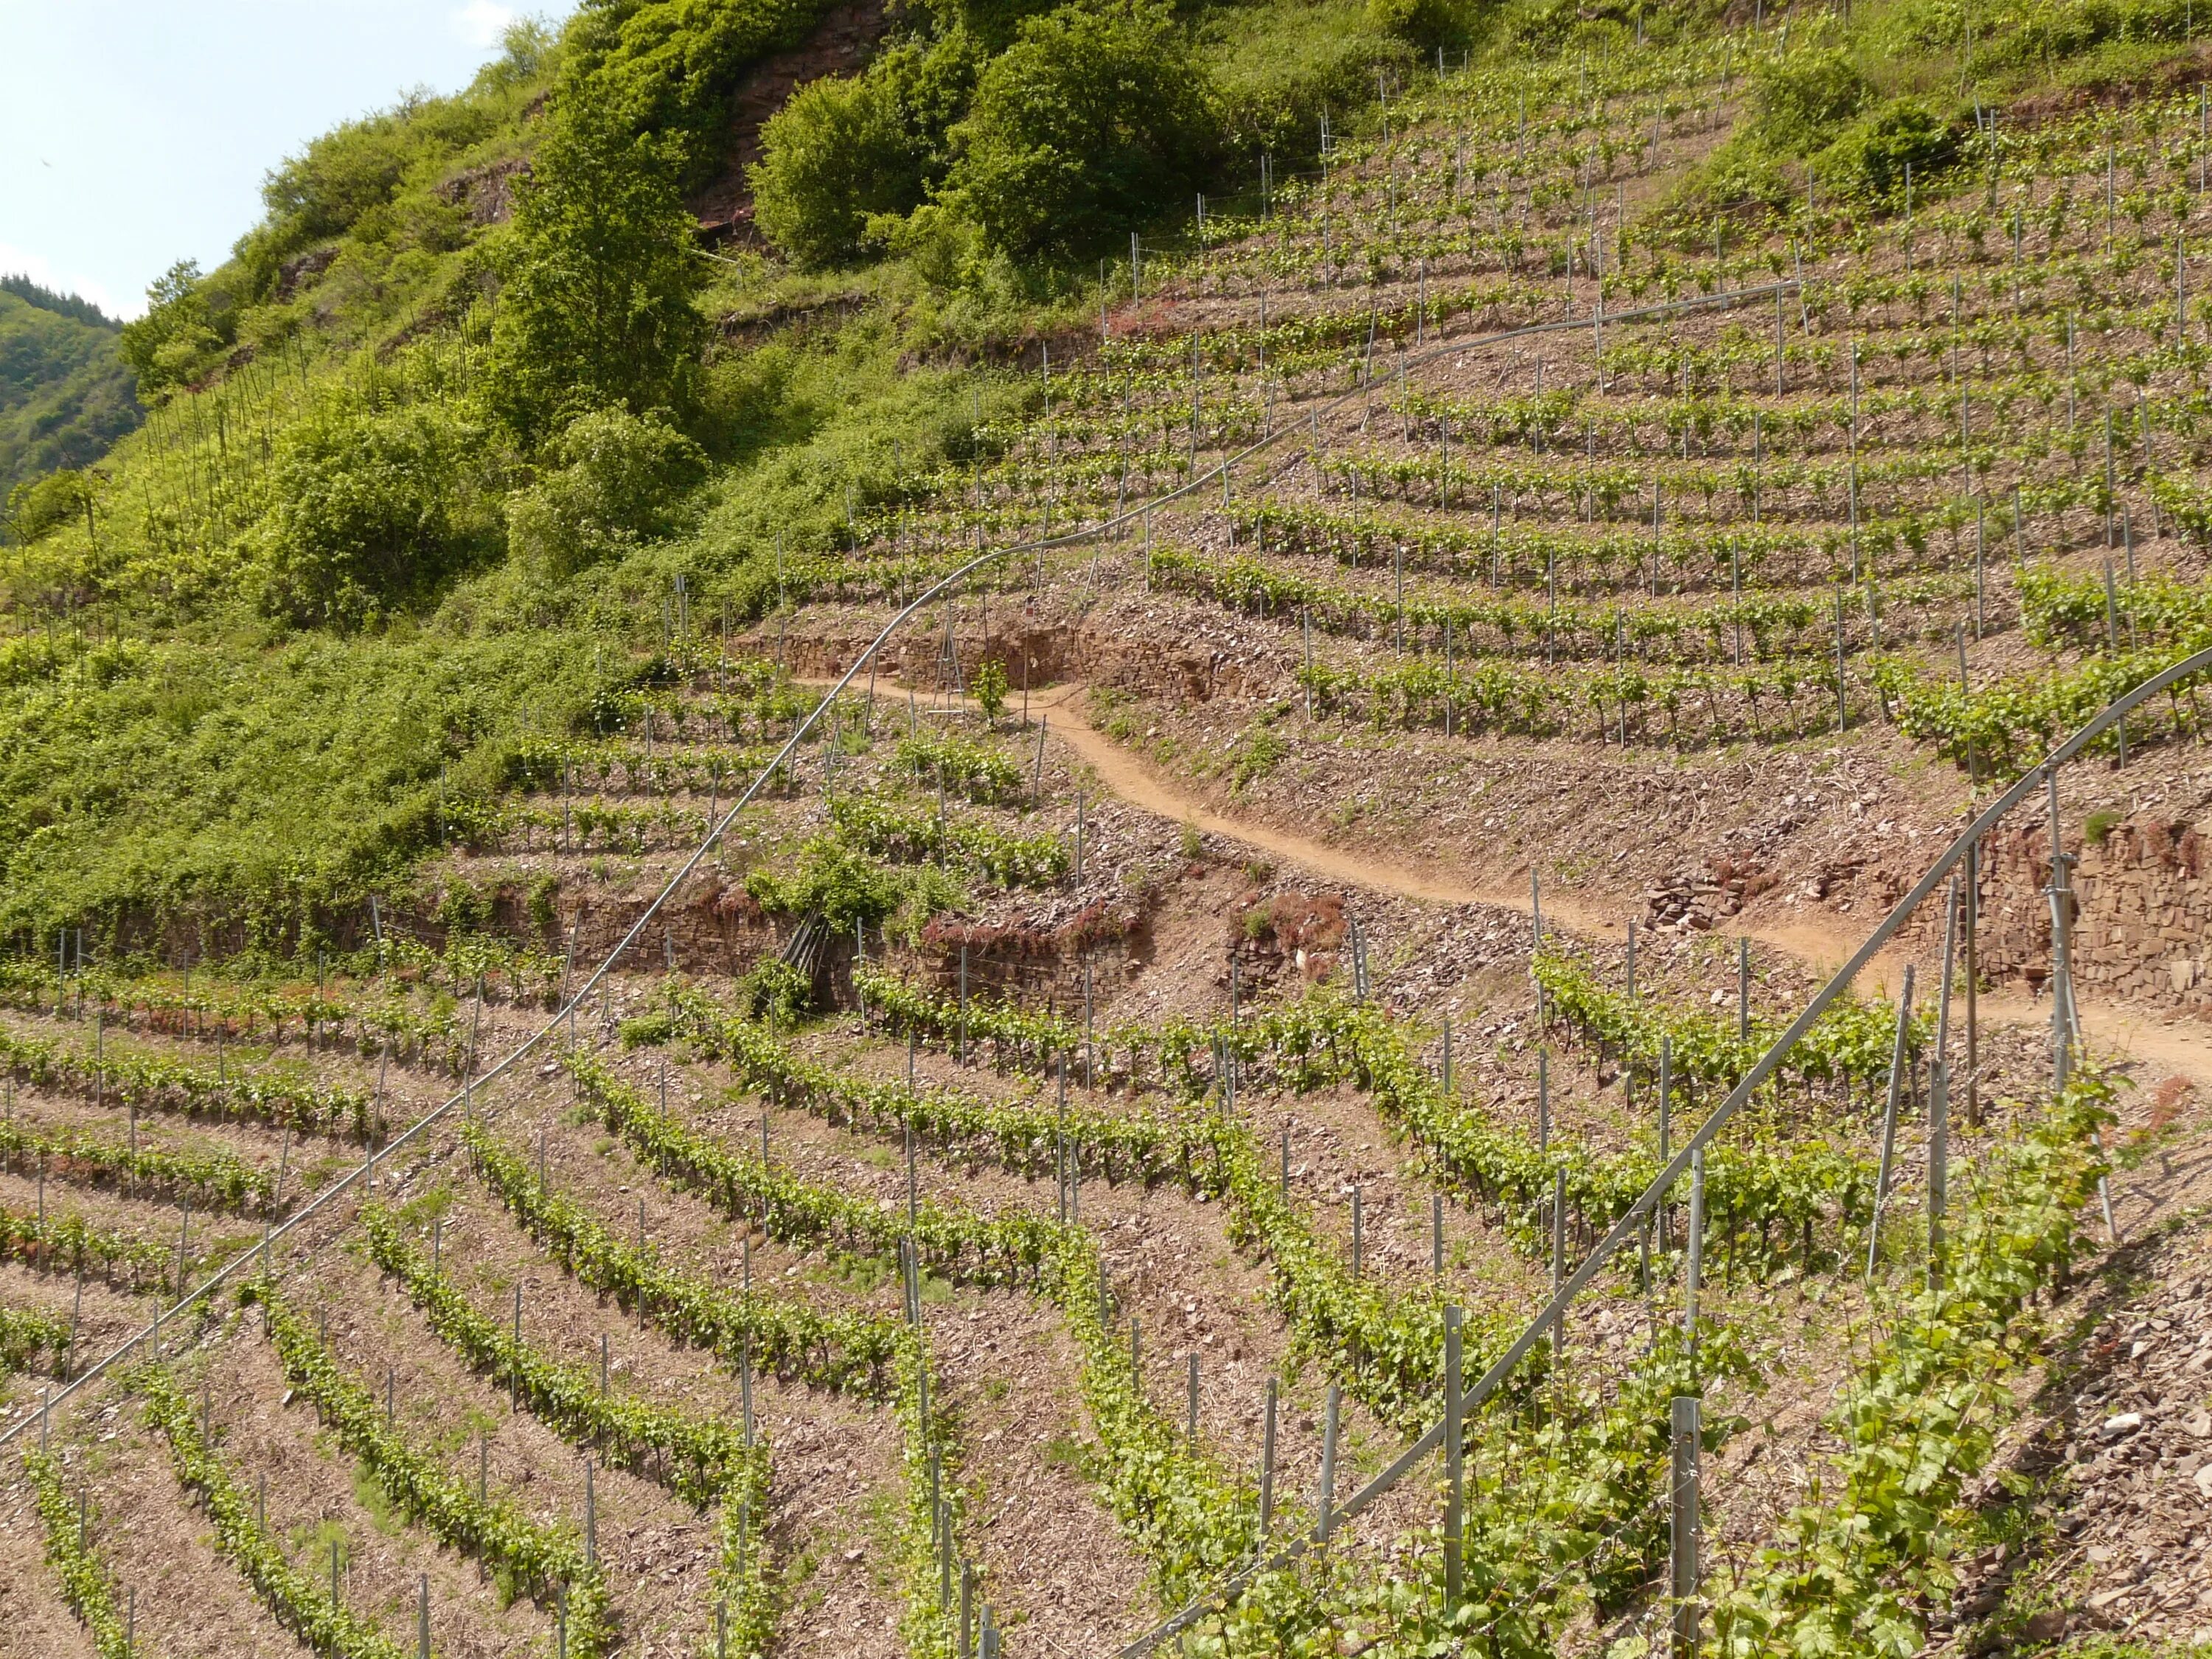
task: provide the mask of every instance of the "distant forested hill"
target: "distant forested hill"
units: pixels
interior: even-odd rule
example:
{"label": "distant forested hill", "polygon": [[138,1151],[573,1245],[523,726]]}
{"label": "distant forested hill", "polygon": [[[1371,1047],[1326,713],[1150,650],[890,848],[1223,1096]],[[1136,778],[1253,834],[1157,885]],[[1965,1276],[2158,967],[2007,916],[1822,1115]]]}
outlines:
{"label": "distant forested hill", "polygon": [[118,325],[81,298],[56,295],[18,276],[0,276],[0,500],[18,483],[58,467],[87,465],[137,424],[142,414],[131,371],[118,355]]}

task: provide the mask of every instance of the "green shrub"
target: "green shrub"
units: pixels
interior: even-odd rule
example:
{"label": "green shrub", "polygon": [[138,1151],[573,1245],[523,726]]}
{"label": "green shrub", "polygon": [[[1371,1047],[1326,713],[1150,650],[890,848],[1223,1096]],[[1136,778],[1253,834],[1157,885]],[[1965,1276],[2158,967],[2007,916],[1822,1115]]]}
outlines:
{"label": "green shrub", "polygon": [[1673,220],[1691,240],[1710,247],[1711,223],[1717,213],[1737,216],[1783,209],[1796,193],[1766,148],[1746,133],[1723,144],[1674,184],[1662,202],[1662,216]]}
{"label": "green shrub", "polygon": [[2123,94],[2144,97],[2194,84],[2202,78],[2201,59],[2191,44],[2156,40],[2110,40],[2059,65],[2054,78],[2059,88],[2106,97]]}
{"label": "green shrub", "polygon": [[5,528],[9,538],[19,545],[29,545],[67,524],[82,520],[93,500],[91,479],[86,473],[72,469],[62,469],[17,485],[8,494]]}
{"label": "green shrub", "polygon": [[974,35],[959,27],[933,42],[904,41],[884,50],[860,76],[825,78],[802,88],[763,130],[763,161],[749,171],[756,198],[756,222],[771,242],[802,265],[831,266],[904,238],[905,219],[944,179],[951,163],[949,133],[968,107],[985,54]]}
{"label": "green shrub", "polygon": [[507,525],[509,554],[549,577],[558,579],[673,529],[677,506],[706,475],[706,459],[697,445],[669,426],[658,412],[639,417],[619,407],[591,411],[573,420],[551,446],[552,469],[534,485],[509,497]]}
{"label": "green shrub", "polygon": [[777,957],[764,957],[750,969],[733,987],[732,1004],[739,1017],[751,1022],[771,1018],[785,1027],[795,1024],[811,1010],[814,998],[813,987],[805,975],[794,966]]}
{"label": "green shrub", "polygon": [[1219,148],[1220,129],[1209,77],[1170,13],[1153,5],[1116,3],[1090,9],[1071,6],[1024,23],[1014,45],[985,68],[970,114],[953,132],[957,155],[949,183],[996,247],[1012,254],[1068,258],[1112,245],[1156,215],[1161,204],[1188,200]]}
{"label": "green shrub", "polygon": [[850,260],[862,252],[863,233],[872,214],[907,212],[920,202],[922,186],[919,154],[902,125],[890,88],[883,79],[871,76],[821,78],[800,88],[762,130],[763,160],[748,171],[756,199],[755,223],[773,245],[800,264],[827,267]]}
{"label": "green shrub", "polygon": [[904,891],[896,872],[832,834],[812,837],[800,847],[794,860],[781,861],[788,873],[758,868],[745,878],[746,891],[767,910],[793,915],[819,913],[839,936],[850,935],[856,922],[877,926],[899,908]]}
{"label": "green shrub", "polygon": [[[503,112],[494,101],[467,95],[433,99],[416,93],[394,108],[343,125],[321,137],[269,174],[262,190],[267,216],[237,243],[227,275],[249,302],[266,300],[276,290],[286,262],[306,247],[351,235],[362,242],[398,243],[441,249],[458,247],[467,239],[467,216],[458,205],[433,193],[459,155],[499,131]],[[514,72],[505,59],[497,67]]]}
{"label": "green shrub", "polygon": [[974,222],[945,204],[929,201],[906,216],[880,216],[870,222],[866,236],[892,257],[905,261],[923,281],[940,289],[957,285],[980,268],[981,233]]}
{"label": "green shrub", "polygon": [[1856,64],[1840,49],[1830,49],[1774,58],[1761,64],[1753,76],[1754,134],[1760,143],[1781,153],[1802,155],[1825,146],[1839,126],[1861,112],[1871,91]]}
{"label": "green shrub", "polygon": [[390,202],[412,165],[425,155],[455,151],[485,137],[492,120],[489,112],[465,101],[410,98],[395,109],[337,126],[268,175],[262,191],[271,221],[283,225],[290,240],[302,244],[343,234],[369,211]]}
{"label": "green shrub", "polygon": [[197,263],[188,260],[178,262],[149,287],[147,313],[122,330],[118,346],[123,358],[137,375],[141,396],[149,398],[191,381],[205,370],[227,342],[216,325]]}
{"label": "green shrub", "polygon": [[626,1050],[644,1047],[656,1047],[666,1044],[674,1034],[675,1020],[673,1014],[666,1008],[651,1008],[639,1014],[623,1018],[618,1023],[617,1032],[622,1047]]}
{"label": "green shrub", "polygon": [[1869,200],[1885,200],[1901,193],[1908,165],[1917,180],[1925,180],[1954,159],[1958,143],[1950,125],[1924,104],[1909,98],[1893,99],[1862,116],[1814,157],[1813,167],[1823,183],[1833,191]]}
{"label": "green shrub", "polygon": [[264,608],[299,623],[357,623],[380,612],[427,600],[451,577],[479,561],[491,546],[489,507],[480,495],[471,469],[484,434],[450,406],[428,404],[374,411],[335,392],[311,416],[283,433],[270,470],[270,492],[276,504],[264,527],[268,563]]}
{"label": "green shrub", "polygon": [[1456,8],[1448,0],[1366,0],[1365,12],[1368,22],[1377,33],[1429,51],[1465,39],[1465,30]]}
{"label": "green shrub", "polygon": [[1057,0],[924,0],[925,9],[933,15],[944,33],[965,35],[988,53],[1003,50],[1016,39],[1023,23],[1030,18],[1053,10]]}
{"label": "green shrub", "polygon": [[600,0],[580,8],[563,34],[562,98],[586,100],[626,129],[663,133],[696,183],[720,162],[718,141],[729,122],[729,98],[747,69],[768,52],[799,45],[827,8],[827,0]]}
{"label": "green shrub", "polygon": [[1273,3],[1224,8],[1205,22],[1207,58],[1216,77],[1225,143],[1240,155],[1271,155],[1279,168],[1310,166],[1316,156],[1324,114],[1338,121],[1372,95],[1377,70],[1388,69],[1402,76],[1419,68],[1419,51],[1407,40],[1379,31],[1362,0],[1325,0],[1317,4],[1275,0]]}
{"label": "green shrub", "polygon": [[560,99],[528,179],[516,187],[514,250],[498,313],[493,382],[502,412],[519,434],[533,441],[576,410],[624,404],[635,409],[687,407],[705,329],[692,301],[703,266],[693,252],[695,222],[677,193],[679,149],[672,138],[632,136],[619,126],[611,111],[572,93]]}

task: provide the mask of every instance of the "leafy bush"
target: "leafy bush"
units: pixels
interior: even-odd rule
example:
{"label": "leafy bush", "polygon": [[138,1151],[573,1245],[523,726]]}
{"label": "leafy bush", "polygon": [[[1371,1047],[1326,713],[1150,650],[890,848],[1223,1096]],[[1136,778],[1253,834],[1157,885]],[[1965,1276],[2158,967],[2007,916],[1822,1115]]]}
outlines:
{"label": "leafy bush", "polygon": [[1024,21],[1053,9],[1056,0],[923,0],[926,7],[945,33],[967,36],[988,53],[1002,51],[1016,39]]}
{"label": "leafy bush", "polygon": [[1753,76],[1754,131],[1760,143],[1784,154],[1804,155],[1824,146],[1838,126],[1858,115],[1870,94],[1868,83],[1851,58],[1838,48],[1768,59],[1759,66]]}
{"label": "leafy bush", "polygon": [[953,131],[957,157],[948,184],[997,247],[1015,255],[1067,257],[1108,246],[1156,214],[1160,202],[1188,199],[1219,147],[1220,128],[1209,76],[1168,11],[1141,3],[1067,9],[1024,22],[1015,44],[983,70],[969,117]]}
{"label": "leafy bush", "polygon": [[1717,214],[1751,215],[1784,208],[1798,192],[1775,163],[1774,154],[1747,131],[1720,145],[1699,165],[1692,168],[1675,183],[1663,200],[1661,215],[1680,228],[1684,241],[1692,246],[1709,243],[1711,219]]}
{"label": "leafy bush", "polygon": [[834,835],[812,836],[800,847],[786,875],[766,868],[754,871],[746,877],[746,891],[766,909],[795,916],[818,912],[839,935],[851,934],[856,922],[878,926],[899,908],[905,894],[897,873]]}
{"label": "leafy bush", "polygon": [[763,129],[763,161],[749,170],[756,197],[756,222],[771,242],[802,264],[830,265],[854,258],[872,244],[888,244],[905,229],[899,216],[913,212],[944,179],[951,162],[948,134],[968,108],[984,56],[976,37],[957,27],[933,42],[904,41],[886,49],[859,77],[822,79],[802,88]]}
{"label": "leafy bush", "polygon": [[282,436],[270,474],[276,507],[264,526],[269,569],[264,604],[270,612],[302,623],[350,623],[430,597],[445,580],[479,559],[489,544],[489,509],[479,498],[470,465],[484,434],[449,406],[428,404],[378,410],[336,393]]}
{"label": "leafy bush", "polygon": [[719,161],[715,142],[728,118],[728,98],[744,70],[764,52],[799,45],[827,6],[826,0],[596,0],[582,8],[564,33],[562,48],[567,57],[561,94],[564,100],[586,100],[606,110],[611,119],[632,129],[665,134],[695,179]]}
{"label": "leafy bush", "polygon": [[[230,274],[243,297],[258,301],[272,296],[284,279],[286,261],[313,245],[351,235],[362,242],[386,242],[422,228],[423,218],[456,212],[452,200],[432,194],[451,170],[454,160],[497,131],[503,112],[496,100],[469,96],[432,98],[417,92],[392,108],[337,126],[267,175],[262,191],[267,217],[237,243]],[[451,233],[413,239],[457,246],[465,238]],[[511,74],[514,60],[505,58],[495,68]]]}
{"label": "leafy bush", "polygon": [[365,212],[388,201],[400,183],[409,156],[402,130],[404,116],[393,112],[343,125],[313,140],[306,149],[269,174],[262,192],[272,221],[287,222],[301,242],[337,234],[351,228]]}
{"label": "leafy bush", "polygon": [[1431,49],[1463,37],[1464,30],[1455,9],[1446,0],[1366,0],[1366,20],[1377,33],[1407,41],[1413,46]]}
{"label": "leafy bush", "polygon": [[787,1027],[797,1023],[812,1006],[814,987],[798,968],[776,957],[765,957],[738,979],[732,991],[732,1003],[747,1020],[769,1018]]}
{"label": "leafy bush", "polygon": [[1402,78],[1419,67],[1419,48],[1382,29],[1360,0],[1323,0],[1318,4],[1274,0],[1274,3],[1224,8],[1200,24],[1218,87],[1222,124],[1228,148],[1243,156],[1271,155],[1279,167],[1310,167],[1316,157],[1322,118],[1327,113],[1337,121],[1372,95],[1377,70],[1388,69]]}
{"label": "leafy bush", "polygon": [[1883,200],[1901,193],[1908,165],[1917,180],[1924,181],[1954,158],[1957,138],[1947,122],[1923,103],[1910,98],[1894,98],[1862,116],[1814,157],[1814,167],[1823,183],[1833,191],[1871,200]]}
{"label": "leafy bush", "polygon": [[570,92],[559,100],[527,180],[516,185],[514,246],[498,315],[494,385],[504,416],[526,439],[536,440],[572,410],[613,405],[681,408],[688,404],[704,326],[691,301],[701,280],[701,264],[693,254],[695,224],[676,191],[680,147],[672,137],[628,134],[612,112],[586,96]]}
{"label": "leafy bush", "polygon": [[619,407],[593,410],[572,421],[551,446],[552,471],[509,499],[507,531],[510,554],[559,579],[674,528],[677,505],[706,475],[704,453],[653,411],[640,417]]}
{"label": "leafy bush", "polygon": [[141,396],[149,398],[187,383],[202,372],[226,342],[216,328],[195,261],[179,261],[149,287],[147,313],[123,329],[119,342],[122,357],[137,375]]}
{"label": "leafy bush", "polygon": [[920,202],[921,185],[918,158],[884,81],[872,75],[850,77],[824,76],[801,88],[762,129],[763,161],[748,170],[756,200],[756,224],[774,245],[801,264],[826,267],[857,256],[870,215],[908,211]]}
{"label": "leafy bush", "polygon": [[19,544],[28,544],[84,516],[92,501],[92,481],[84,472],[65,468],[15,486],[8,495],[5,527],[9,538]]}

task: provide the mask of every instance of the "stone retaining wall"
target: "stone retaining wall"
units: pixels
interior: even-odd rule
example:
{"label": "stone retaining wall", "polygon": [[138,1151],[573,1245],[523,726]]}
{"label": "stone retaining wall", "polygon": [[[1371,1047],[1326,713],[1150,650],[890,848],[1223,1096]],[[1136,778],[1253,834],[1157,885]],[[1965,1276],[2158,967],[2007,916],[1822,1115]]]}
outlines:
{"label": "stone retaining wall", "polygon": [[[2211,828],[2144,818],[2119,822],[2094,842],[2077,836],[2064,842],[2074,866],[2073,968],[2083,997],[2164,1006],[2197,1015],[2212,1015],[2212,985],[2207,985],[2206,963],[2212,948]],[[2051,972],[2050,857],[2048,835],[2025,829],[1991,836],[1981,871],[1980,967],[1986,981],[2041,988]]]}

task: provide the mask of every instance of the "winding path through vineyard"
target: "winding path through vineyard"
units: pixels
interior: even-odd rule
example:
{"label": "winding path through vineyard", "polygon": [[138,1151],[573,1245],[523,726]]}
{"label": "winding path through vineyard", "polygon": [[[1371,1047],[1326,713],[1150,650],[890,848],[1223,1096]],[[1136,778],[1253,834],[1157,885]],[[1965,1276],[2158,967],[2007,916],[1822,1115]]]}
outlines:
{"label": "winding path through vineyard", "polygon": [[[1412,865],[1382,860],[1243,819],[1224,816],[1159,775],[1090,722],[1082,704],[1089,687],[1073,684],[1036,698],[1032,706],[1048,715],[1054,730],[1114,793],[1134,806],[1292,861],[1316,873],[1427,902],[1448,904],[1478,903],[1528,911],[1526,886],[1496,886],[1462,881]],[[2178,1024],[2160,1024],[2142,1012],[2082,1000],[2082,1024],[2100,1046],[2123,1056],[2149,1060],[2189,1079],[2202,1091],[2212,1095],[2212,1038]],[[1733,928],[1826,971],[1840,965],[1857,943],[1857,935],[1813,922],[1788,922]],[[2016,993],[1984,993],[1979,1000],[1980,1017],[1990,1025],[2040,1027],[2049,1022],[2048,1005]],[[1579,933],[1604,933],[1618,930],[1624,915],[1547,893],[1546,911]],[[1893,956],[1886,952],[1872,967],[1878,979],[1891,970]]]}

